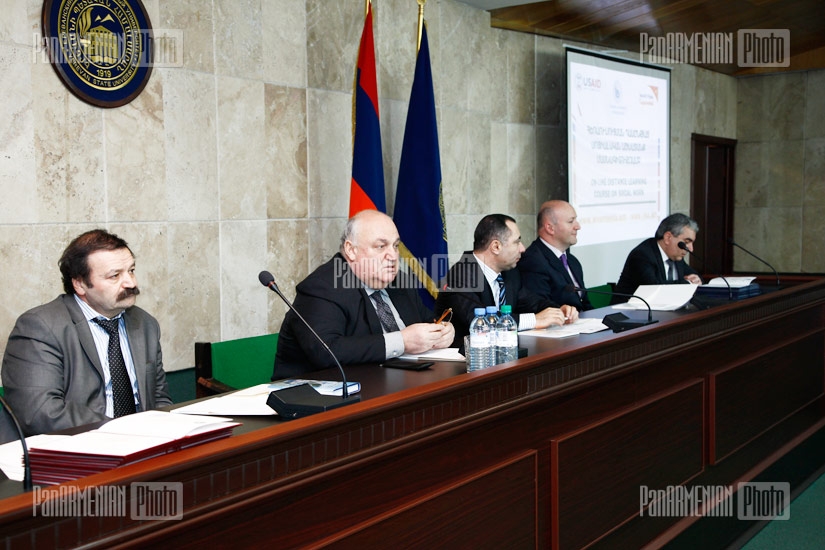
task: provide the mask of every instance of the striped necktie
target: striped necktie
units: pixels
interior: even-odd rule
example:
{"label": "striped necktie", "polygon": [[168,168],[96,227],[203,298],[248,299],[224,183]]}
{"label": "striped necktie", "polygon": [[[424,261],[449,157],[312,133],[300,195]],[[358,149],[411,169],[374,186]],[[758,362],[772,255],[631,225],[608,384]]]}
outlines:
{"label": "striped necktie", "polygon": [[506,304],[506,291],[505,286],[502,275],[498,274],[496,278],[496,283],[497,281],[499,289],[498,296],[498,306],[500,310],[501,306]]}

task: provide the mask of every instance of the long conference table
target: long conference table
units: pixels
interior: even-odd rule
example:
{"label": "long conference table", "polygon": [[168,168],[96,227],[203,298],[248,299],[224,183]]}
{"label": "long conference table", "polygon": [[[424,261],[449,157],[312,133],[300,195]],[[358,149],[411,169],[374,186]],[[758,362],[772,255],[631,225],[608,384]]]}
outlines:
{"label": "long conference table", "polygon": [[[701,310],[692,307],[674,312],[654,312],[657,324],[621,333],[603,332],[560,339],[520,336],[520,345],[530,350],[526,358],[479,372],[466,373],[464,363],[439,362],[423,372],[383,369],[375,365],[347,367],[348,377],[362,384],[362,402],[291,422],[273,417],[244,417],[232,437],[105,472],[65,484],[80,489],[144,482],[179,482],[183,484],[183,518],[169,521],[142,521],[125,517],[43,517],[19,484],[4,480],[0,512],[0,532],[6,548],[113,547],[252,547],[264,543],[277,548],[312,547],[359,548],[555,548],[660,546],[691,527],[698,518],[640,516],[640,487],[663,490],[669,486],[731,485],[750,480],[825,429],[825,278],[804,282],[786,282],[778,290],[765,280],[762,295]],[[320,371],[316,379],[337,379],[336,372]],[[595,318],[614,311],[607,308],[586,313]]]}

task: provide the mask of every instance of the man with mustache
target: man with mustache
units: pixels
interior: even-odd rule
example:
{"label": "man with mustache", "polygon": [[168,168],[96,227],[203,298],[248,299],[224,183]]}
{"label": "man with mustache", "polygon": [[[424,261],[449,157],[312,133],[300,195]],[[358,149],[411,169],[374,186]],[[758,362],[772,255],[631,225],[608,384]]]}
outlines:
{"label": "man with mustache", "polygon": [[[364,210],[352,217],[348,222],[342,238],[339,252],[313,272],[297,285],[294,306],[330,348],[342,365],[351,364],[376,363],[407,353],[412,354],[449,347],[455,333],[450,322],[434,323],[434,314],[422,303],[417,290],[407,277],[398,272],[400,236],[390,216],[374,210]],[[330,356],[293,312],[289,310],[284,319],[279,337],[273,380],[298,376],[305,372],[336,366]]]}
{"label": "man with mustache", "polygon": [[155,318],[134,304],[139,291],[136,281],[134,257],[125,240],[103,230],[96,229],[77,236],[64,251],[58,263],[65,293],[54,300],[26,312],[19,317],[10,335],[3,360],[2,377],[6,399],[16,414],[26,435],[46,433],[172,404],[163,367],[159,325]]}
{"label": "man with mustache", "polygon": [[522,254],[525,250],[517,224],[512,217],[502,214],[490,214],[481,219],[475,230],[473,250],[465,252],[460,260],[452,266],[441,288],[436,303],[436,314],[452,307],[456,338],[453,346],[463,349],[463,337],[469,333],[469,326],[474,316],[474,309],[479,307],[494,306],[500,309],[502,304],[511,304],[514,318],[520,331],[574,322],[578,317],[577,309],[569,305],[559,305],[549,299],[537,295],[522,286],[520,274],[516,267]]}

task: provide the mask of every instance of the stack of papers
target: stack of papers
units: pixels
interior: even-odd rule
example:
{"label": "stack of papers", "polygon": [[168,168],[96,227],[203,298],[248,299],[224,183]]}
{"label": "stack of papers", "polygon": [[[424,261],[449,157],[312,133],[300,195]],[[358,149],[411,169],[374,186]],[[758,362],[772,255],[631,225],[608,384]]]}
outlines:
{"label": "stack of papers", "polygon": [[[190,405],[174,409],[170,412],[182,414],[243,416],[264,416],[278,414],[266,404],[270,392],[302,384],[310,384],[319,394],[342,396],[343,384],[339,381],[322,381],[299,379],[287,379],[270,383],[262,384],[213,398],[196,402]],[[358,393],[361,387],[359,382],[347,382],[348,394]]]}
{"label": "stack of papers", "polygon": [[[688,304],[693,297],[699,285],[689,284],[665,284],[661,285],[642,285],[638,286],[634,294],[644,299],[650,306],[650,310],[661,311],[673,311],[681,308]],[[629,299],[628,303],[614,305],[614,309],[643,310],[647,311],[648,308],[642,300],[634,297]]]}
{"label": "stack of papers", "polygon": [[33,483],[38,484],[55,484],[65,482],[208,442],[229,437],[234,427],[240,425],[229,418],[175,415],[161,411],[147,411],[111,420],[98,429],[69,436],[44,435],[33,442],[29,452]]}
{"label": "stack of papers", "polygon": [[445,348],[443,349],[436,349],[416,354],[405,354],[400,356],[399,359],[408,360],[451,361],[456,361],[465,362],[465,356],[459,353],[459,348]]}
{"label": "stack of papers", "polygon": [[579,334],[587,334],[609,329],[599,318],[579,318],[573,323],[560,326],[553,326],[543,329],[537,329],[520,332],[519,335],[526,335],[553,338],[562,338]]}

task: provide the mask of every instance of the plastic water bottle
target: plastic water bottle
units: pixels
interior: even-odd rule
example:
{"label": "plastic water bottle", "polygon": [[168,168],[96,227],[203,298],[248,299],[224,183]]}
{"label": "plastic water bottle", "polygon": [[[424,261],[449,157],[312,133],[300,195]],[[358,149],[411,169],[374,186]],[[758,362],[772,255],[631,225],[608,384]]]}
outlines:
{"label": "plastic water bottle", "polygon": [[492,351],[492,365],[497,365],[495,348],[496,346],[496,328],[499,319],[498,310],[495,306],[486,306],[485,313],[485,318],[490,328],[490,343]]}
{"label": "plastic water bottle", "polygon": [[513,317],[511,316],[512,306],[508,305],[503,305],[501,309],[501,314],[495,327],[495,348],[496,364],[512,361],[518,359],[518,343],[517,326]]}
{"label": "plastic water bottle", "polygon": [[475,316],[470,325],[469,330],[469,338],[470,348],[468,351],[469,359],[468,372],[484,369],[493,365],[493,349],[491,343],[491,328],[485,319],[485,308],[474,308],[474,314]]}

